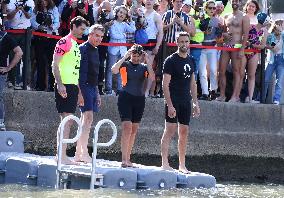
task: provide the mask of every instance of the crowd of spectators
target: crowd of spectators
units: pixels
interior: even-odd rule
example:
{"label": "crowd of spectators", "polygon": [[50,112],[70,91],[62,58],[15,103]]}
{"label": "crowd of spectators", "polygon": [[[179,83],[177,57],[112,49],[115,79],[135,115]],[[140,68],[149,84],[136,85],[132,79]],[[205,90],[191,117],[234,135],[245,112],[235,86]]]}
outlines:
{"label": "crowd of spectators", "polygon": [[[108,43],[125,43],[154,44],[144,48],[152,58],[151,63],[156,75],[154,80],[147,89],[146,97],[163,97],[161,89],[162,67],[165,57],[176,51],[176,47],[169,47],[166,43],[173,43],[180,31],[187,31],[191,36],[191,43],[196,45],[214,47],[223,45],[226,33],[225,14],[232,14],[232,10],[224,14],[224,7],[231,8],[236,1],[240,4],[241,0],[218,1],[208,0],[123,0],[110,1],[96,0],[2,0],[1,10],[3,29],[31,29],[35,31],[55,35],[65,36],[69,32],[70,20],[76,16],[82,16],[92,25],[96,23],[102,24],[107,30],[104,37],[103,42]],[[284,72],[283,20],[278,20],[260,25],[257,15],[261,10],[257,0],[249,0],[243,3],[241,8],[243,12],[250,20],[250,31],[261,32],[261,40],[257,41],[253,38],[248,38],[247,48],[267,50],[266,72],[265,79],[266,85],[264,89],[266,93],[274,71],[276,75],[276,80],[274,103],[278,105],[280,101]],[[33,36],[31,40],[27,42],[24,34],[14,34],[13,36],[24,52],[23,61],[25,65],[27,88],[40,91],[54,91],[54,79],[51,69],[52,55],[57,40],[51,38],[39,36]],[[218,77],[220,55],[221,51],[216,49],[191,48],[188,53],[194,58],[196,66],[194,71],[198,86],[199,99],[206,100],[215,100],[218,96],[219,88]],[[100,94],[118,94],[121,88],[121,79],[119,75],[112,76],[111,68],[127,51],[127,46],[99,46],[100,63],[99,78],[99,88]],[[259,54],[250,54],[246,59],[241,76],[243,80],[243,87],[240,98],[244,102],[253,103],[259,100],[259,95],[255,90],[259,86],[255,78],[260,59]],[[20,64],[10,71],[7,79],[8,87],[16,89],[23,89],[23,66]],[[226,97],[230,98],[233,88],[232,68],[230,63],[227,67],[227,80]],[[25,56],[25,43],[31,43],[31,57]],[[82,38],[87,39],[88,32],[87,30]]]}

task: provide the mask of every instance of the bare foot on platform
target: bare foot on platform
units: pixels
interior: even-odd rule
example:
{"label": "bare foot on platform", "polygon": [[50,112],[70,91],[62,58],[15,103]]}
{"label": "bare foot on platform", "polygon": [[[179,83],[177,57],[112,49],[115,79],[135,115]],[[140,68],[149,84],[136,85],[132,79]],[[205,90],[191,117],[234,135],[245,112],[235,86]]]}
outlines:
{"label": "bare foot on platform", "polygon": [[74,160],[74,161],[79,162],[88,163],[92,163],[92,158],[88,155],[90,154],[85,154],[87,155],[75,155]]}
{"label": "bare foot on platform", "polygon": [[[79,165],[81,164],[77,162],[70,159],[66,156],[67,157],[62,157],[61,162],[61,164],[68,165]],[[56,155],[55,158],[56,163],[58,159]]]}
{"label": "bare foot on platform", "polygon": [[168,171],[175,171],[174,167],[173,169],[169,164],[167,165],[162,165],[161,168]]}
{"label": "bare foot on platform", "polygon": [[184,166],[180,166],[179,168],[179,172],[183,173],[184,174],[190,174],[191,172]]}

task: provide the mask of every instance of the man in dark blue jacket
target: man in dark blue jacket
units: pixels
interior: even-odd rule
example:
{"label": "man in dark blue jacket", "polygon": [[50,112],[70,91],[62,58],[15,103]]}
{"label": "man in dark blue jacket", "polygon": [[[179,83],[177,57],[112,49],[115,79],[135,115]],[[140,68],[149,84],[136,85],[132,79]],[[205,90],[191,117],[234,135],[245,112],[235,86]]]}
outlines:
{"label": "man in dark blue jacket", "polygon": [[98,85],[99,65],[100,65],[98,49],[97,47],[101,44],[104,34],[104,26],[97,24],[90,27],[89,32],[88,40],[84,43],[80,45],[81,58],[79,84],[84,101],[84,106],[80,107],[82,114],[81,113],[82,129],[82,134],[80,138],[77,143],[75,158],[75,161],[87,163],[90,163],[92,160],[88,153],[88,148],[87,148],[89,136],[90,131],[93,120],[93,112],[98,112],[101,101],[98,89]]}

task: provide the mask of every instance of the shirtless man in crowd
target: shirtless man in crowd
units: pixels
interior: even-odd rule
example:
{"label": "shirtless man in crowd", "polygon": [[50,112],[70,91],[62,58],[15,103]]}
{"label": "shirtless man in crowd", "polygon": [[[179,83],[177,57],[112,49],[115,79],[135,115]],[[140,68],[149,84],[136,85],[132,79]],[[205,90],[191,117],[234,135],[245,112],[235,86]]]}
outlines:
{"label": "shirtless man in crowd", "polygon": [[224,17],[225,33],[223,34],[224,38],[224,43],[225,41],[224,47],[233,48],[240,48],[240,51],[222,51],[220,61],[219,72],[219,76],[220,96],[215,100],[224,102],[226,99],[225,93],[226,85],[226,69],[230,61],[230,59],[233,67],[233,79],[234,77],[233,86],[233,93],[229,101],[230,102],[239,102],[240,98],[239,97],[242,85],[241,78],[241,69],[242,61],[244,61],[244,51],[248,38],[248,34],[250,26],[249,18],[243,14],[240,10],[242,0],[231,0],[233,12],[232,14],[227,15]]}

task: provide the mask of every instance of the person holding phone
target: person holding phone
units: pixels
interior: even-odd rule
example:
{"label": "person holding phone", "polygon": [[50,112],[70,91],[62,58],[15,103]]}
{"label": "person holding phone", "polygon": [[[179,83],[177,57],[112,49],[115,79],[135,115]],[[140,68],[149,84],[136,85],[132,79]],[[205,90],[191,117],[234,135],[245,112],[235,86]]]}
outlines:
{"label": "person holding phone", "polygon": [[[129,9],[123,5],[115,8],[115,17],[112,25],[110,26],[109,31],[109,42],[112,43],[126,43],[126,33],[134,33],[136,29],[134,21],[130,18],[128,13]],[[106,67],[105,75],[105,93],[108,95],[112,95],[112,74],[111,69],[114,64],[125,55],[127,51],[127,47],[125,46],[109,46],[108,49],[108,63]],[[116,93],[118,94],[122,88],[120,75],[116,75],[117,92]]]}
{"label": "person holding phone", "polygon": [[[173,43],[176,41],[176,37],[178,36],[180,32],[184,31],[189,33],[192,36],[194,36],[196,31],[192,18],[190,17],[185,13],[181,11],[183,3],[183,0],[172,0],[173,8],[172,10],[169,10],[165,13],[164,14],[162,18],[163,22],[164,37],[164,41],[168,43]],[[168,56],[173,53],[177,50],[177,47],[166,47],[167,51],[166,56]]]}
{"label": "person holding phone", "polygon": [[265,72],[265,86],[264,91],[266,97],[268,90],[268,86],[271,82],[272,77],[274,72],[276,73],[276,82],[274,94],[273,99],[273,104],[278,105],[279,105],[280,102],[283,85],[284,69],[284,34],[283,29],[281,26],[277,25],[278,21],[275,21],[272,25],[270,30],[269,31],[270,33],[267,38],[267,43],[266,48],[268,49],[267,60],[268,60]]}
{"label": "person holding phone", "polygon": [[[135,44],[127,52],[118,62],[113,65],[112,70],[112,74],[120,74],[122,79],[122,84],[123,86],[118,98],[118,109],[122,124],[121,146],[122,158],[122,163],[121,165],[123,168],[128,167],[134,167],[130,160],[131,151],[134,144],[138,128],[143,115],[145,104],[145,92],[144,85],[147,79],[154,80],[154,73],[151,66],[147,64],[149,59],[147,53],[143,51],[143,47],[139,45]],[[143,64],[141,60],[145,59],[147,65]],[[130,57],[129,61],[126,60]]]}
{"label": "person holding phone", "polygon": [[[202,96],[198,99],[205,100],[216,99],[216,93],[218,88],[217,69],[217,55],[218,51],[215,49],[202,49],[199,65],[199,75],[202,91]],[[211,0],[210,0],[205,3],[205,10],[208,17],[207,17],[202,21],[202,25],[204,22],[204,30],[205,28],[204,35],[204,40],[202,43],[203,46],[212,46],[212,47],[216,46],[216,40],[220,35],[222,33],[220,28],[219,27],[220,20],[216,17],[215,18],[216,6],[215,1]],[[209,66],[210,80],[210,95],[209,97],[207,70],[207,65]]]}

